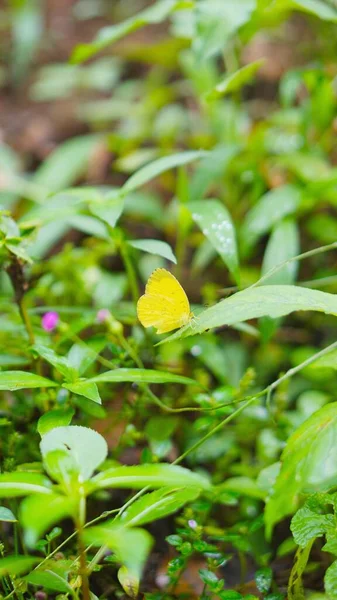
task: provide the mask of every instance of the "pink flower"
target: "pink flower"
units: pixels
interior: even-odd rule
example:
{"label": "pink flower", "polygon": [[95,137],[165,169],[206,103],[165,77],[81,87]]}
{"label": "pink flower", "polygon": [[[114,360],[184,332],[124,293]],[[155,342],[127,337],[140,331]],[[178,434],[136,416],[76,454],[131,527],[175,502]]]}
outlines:
{"label": "pink flower", "polygon": [[110,315],[110,311],[104,307],[97,312],[96,318],[98,322],[98,323],[102,323],[109,319]]}
{"label": "pink flower", "polygon": [[57,326],[59,322],[59,315],[58,313],[54,311],[50,311],[50,312],[45,313],[42,318],[42,327],[45,331],[50,332],[54,330]]}
{"label": "pink flower", "polygon": [[193,529],[195,529],[198,525],[197,523],[194,519],[190,519],[188,522],[189,527]]}

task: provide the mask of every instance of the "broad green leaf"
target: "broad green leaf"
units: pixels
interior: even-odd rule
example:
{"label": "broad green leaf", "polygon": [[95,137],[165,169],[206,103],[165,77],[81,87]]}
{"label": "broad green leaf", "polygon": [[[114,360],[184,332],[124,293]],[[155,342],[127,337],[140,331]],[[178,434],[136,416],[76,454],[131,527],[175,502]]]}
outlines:
{"label": "broad green leaf", "polygon": [[0,521],[9,522],[17,522],[17,520],[11,510],[3,506],[0,506]]}
{"label": "broad green leaf", "polygon": [[200,63],[206,59],[224,51],[227,42],[240,28],[251,19],[251,15],[256,7],[256,0],[240,0],[239,6],[234,2],[225,2],[222,0],[200,0],[197,4],[195,10],[196,30],[193,36],[193,48]]}
{"label": "broad green leaf", "polygon": [[61,144],[55,149],[35,172],[33,179],[34,183],[44,187],[51,192],[56,192],[68,187],[77,181],[85,172],[94,150],[103,138],[99,135],[88,135],[73,138]]}
{"label": "broad green leaf", "polygon": [[2,371],[0,374],[0,390],[6,390],[13,391],[21,389],[39,388],[46,387],[54,387],[58,385],[58,384],[46,378],[40,376],[33,373],[22,371]]}
{"label": "broad green leaf", "polygon": [[305,505],[296,512],[291,522],[291,530],[295,540],[296,544],[303,548],[307,545],[309,541],[317,537],[322,537],[329,529],[333,530],[335,526],[335,517],[331,514],[320,514],[311,510],[309,506]]}
{"label": "broad green leaf", "polygon": [[122,187],[120,191],[123,195],[135,190],[164,172],[171,169],[184,165],[208,155],[206,151],[187,151],[159,158],[143,167],[130,177]]}
{"label": "broad green leaf", "polygon": [[[288,218],[276,224],[269,239],[263,259],[261,275],[264,275],[283,262],[299,254],[299,234],[297,226],[294,220]],[[298,269],[298,261],[293,261],[284,266],[284,268],[276,272],[264,281],[264,285],[290,284],[295,281]],[[277,329],[279,325],[279,320],[272,320],[267,317],[260,319],[260,331],[262,339],[265,343],[270,338]]]}
{"label": "broad green leaf", "polygon": [[142,529],[136,528],[128,529],[127,527],[117,526],[112,522],[108,522],[103,526],[90,527],[84,531],[84,538],[86,543],[96,546],[106,546],[116,554],[118,561],[128,569],[135,577],[140,578],[144,566],[153,543],[152,538],[148,532]]}
{"label": "broad green leaf", "polygon": [[301,200],[301,189],[291,184],[287,184],[274,189],[266,193],[247,214],[244,220],[241,232],[242,247],[246,252],[263,235],[269,231],[274,225],[286,216],[295,213],[300,204]]}
{"label": "broad green leaf", "polygon": [[267,503],[265,514],[267,533],[270,535],[274,525],[287,515],[293,513],[298,508],[299,494],[321,491],[325,491],[337,485],[337,466],[334,457],[337,450],[337,402],[326,405],[311,415],[290,437],[281,458],[281,469],[274,486],[272,495]]}
{"label": "broad green leaf", "polygon": [[119,369],[111,370],[89,379],[87,379],[87,382],[103,383],[104,382],[121,382],[144,383],[179,383],[187,385],[191,385],[192,384],[197,385],[196,381],[187,377],[176,375],[172,373],[159,371],[148,369],[126,368],[121,368]]}
{"label": "broad green leaf", "polygon": [[51,483],[49,479],[43,475],[35,473],[14,471],[14,472],[0,474],[0,497],[16,497],[39,493],[44,495],[51,494]]}
{"label": "broad green leaf", "polygon": [[[294,220],[287,219],[278,223],[273,230],[268,242],[265,252],[262,265],[262,275],[264,275],[276,266],[299,254],[299,236],[298,229]],[[284,266],[284,268],[273,274],[269,278],[264,281],[264,285],[291,284],[295,280],[298,268],[298,263],[294,261]]]}
{"label": "broad green leaf", "polygon": [[25,530],[25,538],[26,544],[30,547],[34,547],[39,538],[56,523],[69,516],[75,516],[76,510],[76,497],[71,497],[53,493],[47,496],[33,495],[23,500],[20,509],[20,522]]}
{"label": "broad green leaf", "polygon": [[119,582],[126,593],[129,597],[136,599],[138,595],[139,589],[139,578],[129,571],[126,566],[122,566],[118,571],[117,575]]}
{"label": "broad green leaf", "polygon": [[19,575],[29,570],[37,563],[41,561],[41,557],[36,557],[20,556],[17,555],[13,556],[9,556],[0,559],[0,576],[10,575],[11,576],[15,575]]}
{"label": "broad green leaf", "polygon": [[191,202],[187,205],[191,212],[193,219],[201,229],[203,233],[221,257],[237,281],[239,277],[239,265],[236,238],[234,226],[230,215],[227,209],[219,200],[213,199],[207,199]]}
{"label": "broad green leaf", "polygon": [[165,486],[168,487],[190,487],[202,489],[208,489],[210,485],[207,479],[202,476],[182,467],[166,464],[145,464],[147,465],[125,466],[111,468],[95,476],[91,481],[93,489],[122,487],[138,489],[147,486],[154,488]]}
{"label": "broad green leaf", "polygon": [[150,239],[145,239],[143,240],[134,240],[128,241],[128,245],[132,247],[154,255],[160,256],[176,264],[177,264],[176,258],[169,244],[160,240]]}
{"label": "broad green leaf", "polygon": [[67,225],[84,233],[89,235],[107,240],[111,240],[106,225],[96,218],[88,215],[77,214],[66,218]]}
{"label": "broad green leaf", "polygon": [[23,366],[28,364],[32,361],[31,360],[22,356],[19,356],[7,354],[1,354],[0,357],[0,367],[4,367]]}
{"label": "broad green leaf", "polygon": [[223,144],[215,147],[205,158],[200,160],[200,162],[196,167],[192,176],[190,184],[190,200],[195,201],[200,200],[206,193],[209,187],[222,178],[231,159],[238,153],[239,147],[234,145]]}
{"label": "broad green leaf", "polygon": [[200,488],[192,488],[180,489],[163,488],[144,495],[133,503],[126,511],[122,513],[120,520],[122,524],[130,526],[139,526],[162,518],[182,508],[186,503],[191,502],[197,498],[200,492]]}
{"label": "broad green leaf", "polygon": [[[314,15],[320,19],[333,22],[337,22],[337,9],[322,0],[289,0],[285,3],[291,8],[297,9]],[[281,1],[282,0],[278,0],[280,4]]]}
{"label": "broad green leaf", "polygon": [[104,199],[98,202],[92,203],[89,206],[89,210],[96,216],[113,228],[116,224],[123,211],[125,202],[123,198],[119,197],[116,197],[117,192],[111,193],[111,198],[104,197]]}
{"label": "broad green leaf", "polygon": [[292,285],[267,285],[248,288],[235,294],[200,313],[191,325],[186,326],[177,332],[160,342],[160,344],[177,339],[201,333],[206,330],[227,325],[232,325],[244,321],[265,316],[273,318],[281,317],[296,311],[311,310],[337,315],[337,299],[336,295]]}
{"label": "broad green leaf", "polygon": [[95,39],[90,44],[82,44],[76,47],[71,58],[72,62],[78,63],[86,60],[98,52],[130,33],[148,24],[156,24],[161,22],[167,18],[173,11],[191,4],[192,3],[180,0],[159,0],[153,6],[149,7],[123,22],[110,26],[102,28],[98,33]]}
{"label": "broad green leaf", "polygon": [[328,568],[325,573],[324,580],[324,587],[327,594],[328,594],[329,600],[337,600],[337,561],[334,561]]}
{"label": "broad green leaf", "polygon": [[65,426],[63,427],[58,427],[48,432],[42,439],[40,446],[41,452],[44,458],[51,452],[57,450],[66,451],[77,466],[79,472],[84,480],[89,479],[92,475],[95,469],[105,460],[107,453],[107,445],[105,440],[100,434],[89,428],[80,426]]}
{"label": "broad green leaf", "polygon": [[49,363],[54,366],[56,370],[60,372],[65,378],[71,381],[76,379],[77,375],[76,371],[71,365],[66,357],[58,355],[53,349],[43,345],[39,344],[35,344],[32,348],[37,354]]}
{"label": "broad green leaf", "polygon": [[62,593],[68,593],[72,594],[73,590],[67,581],[60,575],[52,570],[48,569],[44,570],[40,569],[36,569],[30,573],[23,578],[26,582],[32,585],[40,587],[44,589],[50,590]]}
{"label": "broad green leaf", "polygon": [[263,63],[264,63],[264,59],[259,59],[239,69],[233,73],[228,74],[221,82],[217,84],[213,90],[206,95],[207,100],[220,97],[232,92],[235,92],[242,88],[245,84],[250,83]]}
{"label": "broad green leaf", "polygon": [[105,338],[101,337],[97,338],[93,338],[86,343],[75,343],[70,349],[67,357],[68,361],[72,368],[74,368],[78,374],[78,375],[82,375],[95,361],[98,355],[103,349],[106,345],[107,342]]}
{"label": "broad green leaf", "polygon": [[47,412],[42,415],[39,419],[37,426],[37,431],[42,437],[52,429],[62,426],[66,426],[70,424],[75,412],[72,407],[61,409],[54,409]]}
{"label": "broad green leaf", "polygon": [[13,11],[11,22],[12,50],[12,61],[11,70],[15,80],[15,85],[22,83],[29,71],[30,64],[38,50],[43,32],[43,12],[40,0],[31,0],[28,2],[13,3],[10,5]]}
{"label": "broad green leaf", "polygon": [[99,404],[102,403],[101,399],[96,383],[91,381],[87,380],[80,381],[80,380],[70,384],[63,384],[62,388],[63,387],[73,393],[78,395],[83,396],[88,399]]}

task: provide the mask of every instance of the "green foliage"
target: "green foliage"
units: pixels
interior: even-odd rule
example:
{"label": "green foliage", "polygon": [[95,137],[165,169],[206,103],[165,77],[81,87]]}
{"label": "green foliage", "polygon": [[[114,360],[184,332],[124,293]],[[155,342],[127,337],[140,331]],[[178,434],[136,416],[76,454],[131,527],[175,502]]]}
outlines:
{"label": "green foliage", "polygon": [[[335,274],[337,183],[335,147],[336,120],[335,67],[337,10],[332,0],[162,0],[131,3],[81,0],[69,8],[48,6],[47,16],[40,1],[12,0],[1,10],[2,45],[12,41],[0,62],[3,119],[0,174],[0,598],[82,600],[144,596],[145,600],[196,598],[203,600],[336,598],[337,560],[336,515],[336,351],[337,279]],[[169,268],[185,288],[194,316],[186,326],[159,339],[152,329],[144,330],[137,317],[137,302],[153,269]]]}

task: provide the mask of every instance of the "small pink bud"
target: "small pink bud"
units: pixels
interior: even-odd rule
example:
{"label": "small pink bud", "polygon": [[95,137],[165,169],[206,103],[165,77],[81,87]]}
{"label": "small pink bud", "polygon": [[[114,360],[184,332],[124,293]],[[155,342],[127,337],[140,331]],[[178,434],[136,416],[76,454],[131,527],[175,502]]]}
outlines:
{"label": "small pink bud", "polygon": [[197,522],[193,519],[190,519],[188,522],[189,527],[193,529],[196,529],[197,525],[198,526]]}
{"label": "small pink bud", "polygon": [[50,312],[45,313],[42,318],[42,326],[45,331],[50,332],[54,330],[57,326],[59,322],[59,315],[58,313],[54,311],[50,311]]}
{"label": "small pink bud", "polygon": [[101,308],[97,313],[96,318],[99,323],[102,323],[109,319],[109,318],[111,315],[109,310],[105,308]]}

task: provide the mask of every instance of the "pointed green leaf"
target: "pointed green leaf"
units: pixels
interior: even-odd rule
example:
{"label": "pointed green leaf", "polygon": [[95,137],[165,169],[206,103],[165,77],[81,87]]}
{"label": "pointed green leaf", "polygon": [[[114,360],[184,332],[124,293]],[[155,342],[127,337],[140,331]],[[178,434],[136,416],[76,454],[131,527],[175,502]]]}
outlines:
{"label": "pointed green leaf", "polygon": [[132,247],[154,255],[160,256],[176,264],[177,264],[176,258],[169,244],[160,240],[148,239],[143,240],[136,240],[128,241],[128,245]]}
{"label": "pointed green leaf", "polygon": [[185,488],[190,487],[202,489],[206,489],[210,488],[210,484],[206,478],[185,468],[173,465],[165,464],[145,464],[147,465],[125,466],[111,468],[95,476],[90,483],[94,489],[121,487],[138,489],[148,485],[153,488],[168,486],[177,488],[181,487]]}
{"label": "pointed green leaf", "polygon": [[48,531],[53,525],[68,516],[74,515],[76,504],[76,497],[71,497],[53,493],[47,496],[33,495],[23,500],[20,509],[20,522],[25,530],[25,538],[26,544],[30,547],[34,547],[36,543],[44,533]]}
{"label": "pointed green leaf", "polygon": [[43,475],[36,473],[15,471],[13,472],[0,474],[0,497],[18,497],[37,493],[44,494],[51,494],[50,488],[52,484],[48,478]]}
{"label": "pointed green leaf", "polygon": [[69,425],[75,412],[72,407],[61,409],[55,409],[47,412],[42,415],[39,419],[37,427],[37,430],[41,437],[51,430],[57,427]]}
{"label": "pointed green leaf", "polygon": [[160,158],[148,164],[140,169],[130,177],[122,187],[120,192],[124,195],[135,190],[164,172],[191,162],[207,155],[207,152],[203,151],[187,151]]}
{"label": "pointed green leaf", "polygon": [[13,556],[9,556],[0,559],[0,576],[10,575],[11,576],[15,575],[19,575],[31,569],[34,564],[40,562],[41,558],[37,557],[20,556],[17,555]]}
{"label": "pointed green leaf", "polygon": [[54,382],[49,379],[42,377],[33,373],[22,371],[2,371],[0,374],[0,390],[8,390],[13,391],[21,389],[25,389],[45,387],[56,387],[58,384]]}
{"label": "pointed green leaf", "polygon": [[200,333],[206,330],[227,325],[233,325],[248,320],[265,316],[273,318],[281,317],[296,311],[317,311],[329,314],[337,315],[337,295],[291,285],[265,285],[252,287],[237,293],[198,314],[192,323],[184,327],[164,340],[159,344]]}
{"label": "pointed green leaf", "polygon": [[190,378],[174,374],[169,372],[165,372],[148,369],[126,368],[121,368],[119,369],[111,370],[89,379],[87,379],[87,382],[103,383],[104,382],[121,382],[144,383],[178,383],[186,385],[197,384],[197,382]]}
{"label": "pointed green leaf", "polygon": [[235,229],[230,215],[227,209],[219,200],[213,199],[206,199],[188,203],[187,205],[191,212],[193,219],[201,229],[203,233],[221,257],[237,281],[239,277],[239,265]]}
{"label": "pointed green leaf", "polygon": [[192,488],[181,489],[163,488],[144,495],[133,503],[122,515],[120,519],[121,523],[131,526],[139,526],[162,518],[182,508],[186,503],[191,502],[197,498],[200,493],[200,488]]}

